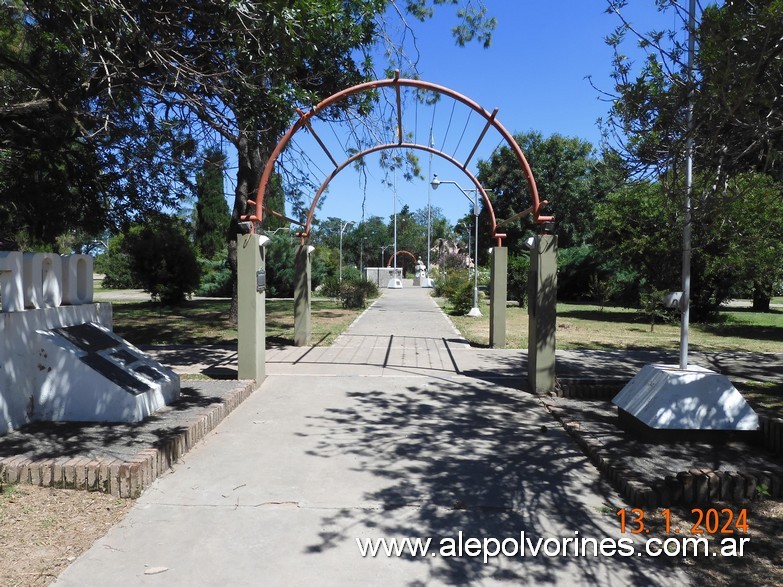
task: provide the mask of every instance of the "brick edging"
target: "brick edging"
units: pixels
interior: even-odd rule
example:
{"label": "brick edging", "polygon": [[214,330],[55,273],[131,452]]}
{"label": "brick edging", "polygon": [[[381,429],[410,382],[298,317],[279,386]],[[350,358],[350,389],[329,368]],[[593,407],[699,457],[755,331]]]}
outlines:
{"label": "brick edging", "polygon": [[[602,378],[565,377],[557,379],[554,396],[570,399],[603,400],[609,401],[620,392],[629,379],[625,378]],[[761,434],[761,441],[764,447],[778,455],[783,454],[783,418],[768,415],[757,408],[756,410],[759,420],[759,430]]]}
{"label": "brick edging", "polygon": [[556,381],[555,396],[572,399],[611,400],[629,381],[628,377],[589,378],[579,377],[558,377]]}
{"label": "brick edging", "polygon": [[620,462],[603,454],[602,445],[593,439],[581,434],[579,423],[568,420],[566,412],[547,398],[541,398],[544,405],[582,449],[594,465],[633,506],[651,508],[675,505],[700,505],[720,501],[739,503],[760,496],[759,486],[764,485],[768,496],[774,498],[783,497],[783,477],[763,470],[717,471],[709,469],[692,469],[687,471],[673,472],[650,484],[637,478],[631,469]]}
{"label": "brick edging", "polygon": [[783,418],[771,416],[757,412],[759,419],[759,423],[763,445],[768,449],[778,455],[783,454]]}
{"label": "brick edging", "polygon": [[167,439],[160,446],[141,449],[134,457],[126,461],[109,458],[71,457],[37,460],[33,458],[15,456],[0,458],[0,482],[8,484],[15,483],[52,487],[104,492],[122,498],[137,498],[157,478],[171,468],[173,464],[190,450],[220,423],[223,419],[252,394],[256,387],[253,382],[248,382],[245,386],[232,391],[216,405],[193,420],[186,429]]}

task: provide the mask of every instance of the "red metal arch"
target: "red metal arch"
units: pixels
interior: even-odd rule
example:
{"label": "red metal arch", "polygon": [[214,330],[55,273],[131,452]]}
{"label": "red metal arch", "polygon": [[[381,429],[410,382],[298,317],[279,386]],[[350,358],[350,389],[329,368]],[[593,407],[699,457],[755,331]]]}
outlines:
{"label": "red metal arch", "polygon": [[392,261],[393,261],[395,257],[401,254],[405,254],[412,258],[415,264],[417,261],[417,259],[415,255],[414,255],[410,252],[406,250],[398,250],[394,256],[394,254],[390,256],[389,260],[387,263],[387,268],[392,266]]}
{"label": "red metal arch", "polygon": [[[253,212],[244,216],[242,220],[259,221],[263,219],[264,202],[266,191],[274,169],[275,162],[294,136],[301,128],[310,126],[310,120],[321,111],[353,95],[385,87],[394,87],[396,91],[398,125],[398,140],[396,144],[376,146],[353,156],[342,164],[337,164],[327,151],[336,168],[320,188],[316,197],[316,202],[333,177],[358,157],[380,150],[394,148],[414,148],[436,154],[453,163],[469,176],[484,199],[491,216],[493,237],[497,238],[499,243],[506,235],[497,233],[497,227],[531,212],[535,222],[539,224],[553,220],[552,216],[541,216],[540,209],[548,202],[540,200],[536,184],[530,167],[522,151],[508,131],[496,120],[497,108],[491,113],[472,100],[446,87],[419,80],[399,78],[399,71],[393,78],[368,82],[351,87],[336,93],[322,101],[307,112],[297,109],[299,117],[282,137],[268,159],[260,181],[255,201],[248,199],[248,205],[256,207]],[[445,95],[467,106],[485,119],[486,124],[468,157],[464,163],[459,163],[448,155],[431,147],[403,142],[403,132],[400,87],[412,87]],[[498,224],[495,219],[494,211],[485,191],[478,181],[466,168],[490,127],[495,127],[515,155],[526,177],[531,195],[532,204],[528,210]],[[315,202],[310,211],[305,229],[301,235],[304,239],[309,233]],[[322,148],[326,151],[325,146],[321,143]]]}

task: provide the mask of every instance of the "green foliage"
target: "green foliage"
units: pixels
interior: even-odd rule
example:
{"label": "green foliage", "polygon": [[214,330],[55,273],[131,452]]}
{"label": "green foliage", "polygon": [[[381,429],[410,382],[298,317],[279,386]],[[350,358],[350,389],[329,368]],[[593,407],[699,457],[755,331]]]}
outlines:
{"label": "green foliage", "polygon": [[340,296],[344,308],[364,308],[368,298],[377,297],[379,292],[376,284],[370,281],[358,278],[344,279],[340,287]]}
{"label": "green foliage", "polygon": [[473,306],[473,289],[474,291],[473,279],[468,277],[464,271],[451,271],[440,274],[435,280],[433,291],[435,296],[444,297],[448,301],[451,313],[457,315],[462,315],[467,313]]}
{"label": "green foliage", "polygon": [[467,278],[464,272],[452,271],[442,271],[435,278],[433,286],[433,292],[435,296],[440,297],[447,298],[455,292]]}
{"label": "green foliage", "polygon": [[[294,296],[296,248],[298,243],[292,240],[290,233],[281,231],[270,236],[271,241],[265,246],[265,256],[267,280],[267,296],[277,298],[289,298]],[[311,285],[314,289],[321,284],[326,274],[325,264],[317,248],[316,253],[311,256]]]}
{"label": "green foliage", "polygon": [[449,304],[451,308],[450,313],[457,315],[465,315],[473,308],[474,290],[473,282],[469,280],[465,280],[458,283],[455,289],[447,297]]}
{"label": "green foliage", "polygon": [[[539,132],[515,134],[514,139],[521,148],[533,171],[540,199],[550,201],[544,213],[555,215],[560,248],[567,248],[588,242],[594,232],[593,211],[596,204],[621,181],[624,174],[621,161],[608,152],[601,158],[597,157],[591,144],[578,138],[565,137],[558,134],[545,137]],[[485,187],[492,190],[490,196],[497,220],[508,218],[527,209],[532,202],[528,181],[512,150],[503,146],[489,160],[479,162],[479,179]],[[529,217],[504,227],[510,254],[521,254],[523,250],[522,242],[529,234],[531,223]],[[480,252],[491,246],[488,212],[483,209],[480,219]]]}
{"label": "green foliage", "polygon": [[[674,290],[679,282],[681,263],[681,228],[677,204],[667,197],[662,185],[656,183],[645,182],[625,187],[612,194],[603,202],[597,206],[595,211],[596,233],[595,246],[600,251],[607,266],[615,271],[624,268],[632,268],[642,282],[661,290]],[[640,301],[636,298],[626,301],[635,305]]]}
{"label": "green foliage", "polygon": [[744,295],[753,299],[756,311],[769,310],[769,301],[783,272],[783,183],[775,181],[772,177],[759,174],[743,174],[728,182],[725,191],[716,198],[715,205],[719,212],[711,215],[701,224],[709,227],[709,242],[714,253],[705,259],[705,273],[712,279],[726,282],[730,296]]}
{"label": "green foliage", "polygon": [[668,316],[668,312],[663,305],[663,299],[665,292],[654,287],[643,292],[640,297],[639,312],[649,320],[650,324],[650,332],[654,332],[655,323],[657,318],[664,318]]}
{"label": "green foliage", "polygon": [[583,244],[575,247],[559,249],[557,262],[558,266],[558,298],[564,300],[577,300],[585,298],[588,294],[586,287],[592,277],[596,276],[599,263],[597,252],[591,244]]}
{"label": "green foliage", "polygon": [[362,279],[361,273],[357,267],[352,265],[343,265],[343,281],[348,280],[353,280],[357,281]]}
{"label": "green foliage", "polygon": [[341,291],[341,284],[337,275],[328,275],[323,281],[321,291],[322,295],[332,298],[336,299],[340,297]]}
{"label": "green foliage", "polygon": [[530,265],[530,259],[529,255],[510,255],[508,261],[507,289],[509,298],[515,300],[522,306],[526,304],[528,292],[527,293]]}
{"label": "green foliage", "polygon": [[757,171],[771,176],[779,181],[783,179],[783,113],[779,103],[783,76],[783,65],[780,58],[780,40],[783,36],[783,3],[779,0],[766,0],[761,2],[726,2],[722,6],[712,5],[705,7],[698,33],[698,52],[696,63],[700,74],[695,115],[699,121],[697,142],[703,142],[702,157],[708,160],[709,169],[720,169],[724,175],[731,177],[747,171]]}
{"label": "green foliage", "polygon": [[602,311],[604,310],[604,306],[611,300],[617,288],[617,283],[610,279],[600,279],[598,274],[591,275],[588,288],[587,293],[594,302],[599,305]]}
{"label": "green foliage", "polygon": [[267,288],[267,297],[278,298],[293,297],[294,293],[295,263],[295,246],[291,240],[290,235],[281,231],[271,236],[271,240],[265,247],[265,253]]}
{"label": "green foliage", "polygon": [[199,286],[195,293],[197,296],[212,297],[231,297],[233,289],[233,282],[231,278],[231,273],[225,256],[221,259],[212,259],[198,258],[201,276]]}
{"label": "green foliage", "polygon": [[199,287],[199,267],[193,246],[186,236],[183,224],[177,219],[161,215],[148,223],[133,226],[126,235],[124,241],[124,249],[129,256],[131,271],[135,278],[150,295],[165,305],[177,305],[183,303],[189,295]]}
{"label": "green foliage", "polygon": [[220,150],[210,149],[204,155],[204,159],[200,170],[196,177],[196,193],[197,197],[196,212],[195,243],[200,254],[207,259],[213,259],[220,253],[225,253],[225,247],[230,216],[227,203],[224,196],[223,179],[226,157]]}
{"label": "green foliage", "polygon": [[130,289],[141,288],[142,284],[137,280],[132,271],[130,258],[125,249],[125,235],[121,233],[114,236],[109,240],[107,250],[95,258],[94,272],[105,274],[102,283],[103,287],[113,289]]}

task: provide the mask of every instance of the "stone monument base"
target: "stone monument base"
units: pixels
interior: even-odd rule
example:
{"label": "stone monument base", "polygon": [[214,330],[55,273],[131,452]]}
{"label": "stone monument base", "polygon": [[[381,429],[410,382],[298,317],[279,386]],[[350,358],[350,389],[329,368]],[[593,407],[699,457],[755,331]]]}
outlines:
{"label": "stone monument base", "polygon": [[759,429],[758,417],[742,396],[725,376],[700,366],[692,366],[683,370],[675,365],[652,364],[644,367],[613,399],[612,403],[618,407],[622,423],[627,427],[648,434],[660,431],[670,436],[687,431],[708,432],[702,436],[715,438],[726,432],[753,432]]}

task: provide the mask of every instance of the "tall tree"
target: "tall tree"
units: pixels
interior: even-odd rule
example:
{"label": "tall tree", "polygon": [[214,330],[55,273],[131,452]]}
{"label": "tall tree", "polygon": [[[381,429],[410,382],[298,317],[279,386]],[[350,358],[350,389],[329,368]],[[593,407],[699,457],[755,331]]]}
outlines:
{"label": "tall tree", "polygon": [[[695,183],[693,218],[694,242],[703,243],[695,253],[693,287],[694,319],[712,314],[721,296],[732,287],[732,273],[714,268],[725,267],[726,243],[713,232],[715,219],[725,219],[730,198],[752,197],[756,189],[736,189],[737,182],[747,185],[747,174],[764,174],[774,181],[783,177],[783,110],[780,106],[780,88],[783,83],[783,3],[779,0],[728,0],[721,6],[711,5],[704,9],[696,26],[697,46],[693,84],[689,85],[686,65],[687,13],[676,0],[657,1],[658,8],[679,17],[678,25],[668,30],[643,32],[623,17],[624,0],[608,0],[609,10],[621,16],[622,24],[608,40],[614,49],[612,106],[605,127],[636,177],[645,176],[660,184],[671,202],[681,202],[684,192],[686,117],[689,94],[694,95],[694,164],[701,181]],[[639,67],[623,52],[628,36],[634,38],[644,53],[644,63]],[[751,257],[759,251],[749,246],[747,253]],[[709,251],[721,259],[703,257]],[[728,283],[716,283],[719,275]]]}
{"label": "tall tree", "polygon": [[[560,247],[566,248],[587,242],[592,235],[593,210],[597,201],[603,197],[610,186],[610,173],[617,173],[609,159],[603,161],[597,157],[591,144],[578,138],[564,137],[557,133],[545,138],[540,132],[515,134],[514,139],[523,151],[532,169],[540,196],[549,202],[546,212],[555,215]],[[489,160],[479,162],[479,179],[485,187],[491,190],[490,198],[498,221],[508,218],[528,208],[531,202],[527,180],[510,148],[502,147]],[[503,232],[508,234],[508,247],[518,252],[521,248],[521,241],[531,228],[529,223],[522,221],[504,227]],[[487,212],[482,210],[481,250],[490,246],[489,219]]]}
{"label": "tall tree", "polygon": [[[783,81],[783,3],[779,0],[728,0],[722,5],[707,6],[697,20],[694,83],[695,155],[696,167],[712,172],[719,187],[730,176],[749,171],[759,171],[778,178],[783,171],[783,111],[780,107],[780,88]],[[607,40],[615,53],[613,67],[614,89],[608,93],[612,103],[604,128],[637,172],[658,175],[682,175],[686,134],[686,112],[689,93],[685,42],[688,30],[686,10],[675,0],[657,0],[658,8],[680,18],[671,29],[646,32],[638,29],[623,16],[627,0],[608,0],[608,10],[620,16],[622,23]],[[635,63],[624,50],[629,37],[635,39],[644,56],[642,65]]]}
{"label": "tall tree", "polygon": [[[78,227],[97,232],[107,225],[122,226],[165,206],[173,207],[187,192],[195,148],[181,121],[170,115],[163,120],[147,103],[143,85],[153,72],[138,55],[139,47],[129,40],[140,35],[137,29],[130,30],[127,22],[114,22],[108,16],[118,12],[110,3],[87,4],[70,0],[59,2],[11,0],[0,7],[0,150],[0,209],[9,213],[3,229],[27,232],[33,240],[52,244],[61,232]],[[94,31],[105,30],[101,44],[96,41]]]}
{"label": "tall tree", "polygon": [[[139,162],[150,160],[150,151],[130,161],[140,144],[155,153],[179,152],[171,146],[185,128],[201,143],[221,137],[235,148],[238,162],[230,234],[236,234],[238,220],[247,210],[247,198],[257,187],[266,160],[283,130],[289,125],[297,106],[312,104],[336,91],[374,76],[372,49],[387,39],[385,12],[402,15],[404,11],[421,20],[431,17],[433,5],[458,4],[458,0],[406,0],[403,9],[391,0],[271,0],[264,2],[245,2],[161,0],[153,3],[109,0],[87,3],[76,0],[64,0],[55,5],[47,0],[14,0],[3,7],[16,27],[48,44],[56,56],[64,56],[75,73],[66,84],[58,84],[59,78],[43,76],[37,63],[21,58],[7,42],[0,52],[0,64],[25,80],[26,85],[35,90],[37,98],[16,100],[6,112],[12,118],[52,110],[75,126],[75,141],[85,141],[104,156],[110,152],[119,168],[134,171],[117,183],[150,182],[157,176]],[[458,12],[463,22],[453,30],[459,44],[475,39],[488,46],[494,24],[481,3],[467,2]],[[229,263],[236,270],[236,242],[229,245]],[[364,108],[368,105],[351,101],[349,108]],[[95,148],[101,139],[107,142],[107,148]],[[177,194],[175,189],[159,192],[168,196]],[[339,109],[323,114],[337,117]],[[144,190],[142,195],[149,196],[154,190]]]}
{"label": "tall tree", "polygon": [[224,194],[223,181],[226,158],[225,154],[217,149],[210,149],[205,153],[203,163],[200,171],[196,177],[196,193],[197,197],[196,214],[195,240],[197,248],[203,257],[210,259],[215,258],[225,247],[230,215]]}

